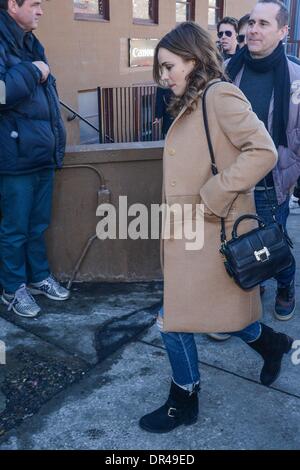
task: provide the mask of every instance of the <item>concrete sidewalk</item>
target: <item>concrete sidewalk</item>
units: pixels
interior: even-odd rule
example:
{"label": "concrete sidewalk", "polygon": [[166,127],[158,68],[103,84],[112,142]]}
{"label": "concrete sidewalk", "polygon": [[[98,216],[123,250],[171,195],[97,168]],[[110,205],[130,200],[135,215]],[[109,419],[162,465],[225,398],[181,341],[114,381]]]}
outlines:
{"label": "concrete sidewalk", "polygon": [[[262,360],[256,353],[235,338],[220,344],[203,335],[197,335],[202,381],[200,397],[200,414],[198,422],[190,427],[180,427],[166,435],[149,434],[139,429],[138,420],[144,414],[163,404],[168,394],[171,373],[165,351],[154,323],[156,313],[162,300],[162,282],[151,283],[75,285],[71,301],[54,303],[42,298],[40,302],[44,312],[36,319],[22,319],[0,307],[0,338],[6,345],[6,364],[0,366],[0,449],[80,449],[127,450],[266,449],[300,449],[300,390],[299,386],[300,366],[292,363],[291,356],[285,357],[281,376],[270,389],[258,383]],[[279,322],[273,318],[275,283],[269,282],[264,299],[264,322],[300,340],[300,307],[291,321]],[[300,209],[293,209],[289,221],[290,234],[295,244],[295,258],[300,263]],[[300,271],[298,267],[296,287],[300,306]]]}

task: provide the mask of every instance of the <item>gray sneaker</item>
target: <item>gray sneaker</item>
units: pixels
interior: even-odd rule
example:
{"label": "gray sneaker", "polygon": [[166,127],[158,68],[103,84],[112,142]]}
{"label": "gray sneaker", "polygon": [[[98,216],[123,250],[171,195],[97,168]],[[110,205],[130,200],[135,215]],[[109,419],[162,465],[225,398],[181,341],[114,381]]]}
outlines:
{"label": "gray sneaker", "polygon": [[31,283],[29,286],[29,290],[32,295],[45,295],[48,299],[62,301],[69,299],[70,295],[70,291],[59,284],[59,282],[51,275],[43,281],[36,283]]}
{"label": "gray sneaker", "polygon": [[18,290],[13,294],[8,294],[3,290],[1,299],[5,305],[8,305],[8,309],[10,312],[11,308],[17,315],[24,317],[35,317],[41,310],[33,298],[30,294],[25,284],[22,284]]}
{"label": "gray sneaker", "polygon": [[231,339],[231,335],[226,333],[210,333],[206,336],[208,336],[213,339],[217,341],[224,341],[229,339],[230,337]]}

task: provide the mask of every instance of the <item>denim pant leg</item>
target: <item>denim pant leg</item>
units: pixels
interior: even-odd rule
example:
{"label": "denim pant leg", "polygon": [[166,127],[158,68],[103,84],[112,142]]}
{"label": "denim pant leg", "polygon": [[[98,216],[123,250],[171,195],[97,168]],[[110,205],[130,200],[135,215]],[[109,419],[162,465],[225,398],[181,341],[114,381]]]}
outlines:
{"label": "denim pant leg", "polygon": [[[200,381],[200,374],[198,366],[198,355],[193,333],[180,333],[164,332],[160,330],[161,335],[168,354],[169,360],[172,368],[173,378],[174,382],[179,385],[182,386],[194,385]],[[163,309],[161,309],[159,313],[158,322],[158,327],[159,325],[160,317],[163,317]]]}
{"label": "denim pant leg", "polygon": [[33,282],[39,282],[45,279],[49,276],[50,272],[47,256],[44,234],[50,223],[51,219],[51,215],[54,175],[54,170],[50,169],[47,169],[36,172],[36,180],[33,207],[30,216],[28,239],[26,250],[27,273],[28,283]]}
{"label": "denim pant leg", "polygon": [[48,276],[49,271],[43,234],[49,223],[50,219],[49,200],[51,205],[52,193],[53,170],[42,170],[33,173],[24,175],[0,176],[0,204],[2,217],[0,227],[0,275],[2,285],[6,292],[13,293],[23,284],[28,282],[28,271],[32,274],[31,278],[37,282]]}
{"label": "denim pant leg", "polygon": [[261,323],[257,321],[244,328],[244,329],[237,332],[230,332],[229,334],[233,336],[239,337],[240,339],[246,343],[250,343],[255,341],[260,337],[261,333]]}
{"label": "denim pant leg", "polygon": [[1,261],[0,265],[1,283],[6,292],[13,293],[23,284],[27,282],[26,269],[26,244],[28,239],[29,223],[30,215],[33,203],[34,191],[34,186],[33,175],[5,175],[0,177],[0,193],[1,215],[2,215],[0,227],[0,257]]}
{"label": "denim pant leg", "polygon": [[[269,190],[269,197],[271,202],[276,208],[275,212],[277,221],[282,225],[287,234],[287,221],[289,214],[289,194],[284,203],[278,206],[277,199],[275,189],[273,190]],[[259,191],[255,190],[255,201],[257,214],[263,218],[267,223],[272,223],[273,220],[269,202],[265,191]],[[279,273],[275,278],[277,281],[279,287],[285,287],[290,285],[293,280],[294,282],[296,268],[294,259],[293,264],[288,268]]]}

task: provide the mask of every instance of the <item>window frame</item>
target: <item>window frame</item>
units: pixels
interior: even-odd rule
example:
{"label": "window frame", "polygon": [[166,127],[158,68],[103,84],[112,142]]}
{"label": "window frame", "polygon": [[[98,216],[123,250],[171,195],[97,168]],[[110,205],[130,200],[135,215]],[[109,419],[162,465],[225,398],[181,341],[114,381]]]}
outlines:
{"label": "window frame", "polygon": [[152,9],[152,18],[146,19],[139,18],[135,18],[133,15],[133,0],[132,1],[132,12],[133,24],[146,25],[150,26],[153,25],[158,25],[159,21],[159,0],[148,0],[149,4],[149,13]]}
{"label": "window frame", "polygon": [[290,6],[290,25],[288,37],[293,41],[296,41],[296,16],[297,6],[296,2],[292,0]]}
{"label": "window frame", "polygon": [[[190,5],[190,17],[185,19],[184,21],[195,21],[195,16],[196,4],[195,0],[187,0],[185,1],[186,5],[188,2]],[[176,0],[175,4],[176,7],[178,3],[184,3],[183,0]],[[182,21],[177,21],[177,16],[176,19],[176,24],[180,24],[181,22]],[[177,12],[176,10],[175,15]]]}
{"label": "window frame", "polygon": [[298,57],[300,58],[300,38],[298,39],[296,35],[297,35],[297,31],[296,22],[298,19],[297,12],[297,8],[298,6],[296,1],[295,0],[291,0],[290,5],[290,13],[289,11],[290,21],[289,30],[287,39],[288,47],[290,46],[291,48],[295,47],[297,56]]}
{"label": "window frame", "polygon": [[[209,15],[208,18],[208,25],[209,29],[214,29],[216,28],[219,21],[224,17],[225,5],[225,1],[223,0],[216,0],[216,7],[214,7],[215,13],[215,23],[213,24],[209,23]],[[209,2],[208,5],[208,10],[213,7],[209,7]],[[218,15],[217,17],[217,13],[218,11]]]}
{"label": "window frame", "polygon": [[[109,22],[110,20],[110,6],[109,1],[111,0],[102,0],[103,2],[104,15],[96,14],[82,13],[74,12],[74,18],[75,20],[96,21]],[[100,8],[99,1],[99,0],[98,1],[98,4]],[[74,7],[74,3],[73,1],[73,5]]]}

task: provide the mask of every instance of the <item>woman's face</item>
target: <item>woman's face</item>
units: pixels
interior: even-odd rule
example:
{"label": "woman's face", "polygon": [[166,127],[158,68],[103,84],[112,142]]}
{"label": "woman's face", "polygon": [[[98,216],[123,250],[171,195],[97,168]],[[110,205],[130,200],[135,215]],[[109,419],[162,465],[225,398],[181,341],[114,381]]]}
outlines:
{"label": "woman's face", "polygon": [[158,60],[161,72],[161,78],[173,92],[177,96],[182,96],[185,92],[187,85],[187,77],[193,69],[195,65],[195,61],[191,60],[187,61],[183,60],[179,55],[175,54],[164,48],[160,48],[158,52]]}

